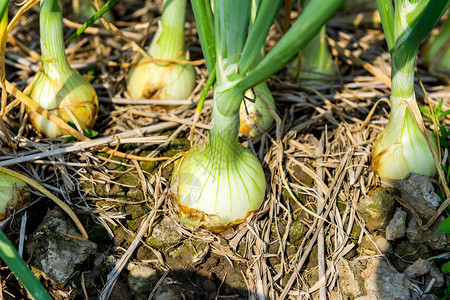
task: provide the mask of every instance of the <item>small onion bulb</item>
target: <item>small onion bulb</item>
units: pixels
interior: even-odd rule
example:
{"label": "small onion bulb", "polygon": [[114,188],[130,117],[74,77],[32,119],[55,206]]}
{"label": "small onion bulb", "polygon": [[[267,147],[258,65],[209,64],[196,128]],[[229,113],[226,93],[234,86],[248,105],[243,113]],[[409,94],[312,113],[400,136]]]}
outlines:
{"label": "small onion bulb", "polygon": [[10,211],[21,208],[29,201],[30,195],[26,183],[9,175],[0,172],[0,220],[4,220],[8,216]]}
{"label": "small onion bulb", "polygon": [[[253,94],[252,90],[246,90],[245,97],[240,106],[240,126],[239,131],[241,134],[245,134],[253,138],[259,136],[273,125],[274,119],[268,106],[274,110],[275,110],[275,103],[272,95],[265,82],[262,82],[253,88],[264,98],[264,102],[259,96]],[[254,99],[254,102],[251,101],[247,99]]]}
{"label": "small onion bulb", "polygon": [[[72,68],[70,74],[65,81],[54,79],[41,71],[28,96],[42,107],[51,113],[59,117],[64,121],[78,123],[82,129],[88,129],[92,128],[96,120],[98,111],[98,99],[95,91],[88,81]],[[34,127],[40,132],[49,137],[55,137],[67,134],[67,132],[34,111],[29,111],[29,117]]]}
{"label": "small onion bulb", "polygon": [[127,80],[127,90],[130,96],[135,99],[145,99],[180,100],[187,99],[195,87],[195,73],[192,65],[188,64],[163,60],[186,60],[186,55],[184,37],[186,0],[165,0],[162,13],[161,20],[158,25],[158,29],[147,52],[153,60],[141,56],[135,66],[131,68]]}
{"label": "small onion bulb", "polygon": [[187,99],[195,87],[195,73],[193,67],[189,65],[166,63],[149,62],[142,59],[138,64],[130,70],[127,80],[127,90],[130,96],[134,99],[151,99],[174,100],[180,100]]}

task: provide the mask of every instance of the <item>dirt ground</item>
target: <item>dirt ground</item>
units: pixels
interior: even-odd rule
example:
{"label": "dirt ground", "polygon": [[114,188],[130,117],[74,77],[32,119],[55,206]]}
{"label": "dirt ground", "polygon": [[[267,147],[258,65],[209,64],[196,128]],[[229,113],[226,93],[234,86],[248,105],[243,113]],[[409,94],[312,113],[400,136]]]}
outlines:
{"label": "dirt ground", "polygon": [[[170,197],[169,182],[173,164],[122,159],[101,152],[83,142],[68,142],[63,138],[42,138],[23,117],[23,110],[18,106],[8,113],[6,121],[10,134],[18,148],[15,152],[8,147],[4,134],[0,134],[0,165],[9,167],[34,179],[69,204],[88,232],[90,241],[95,244],[82,262],[77,264],[65,283],[56,282],[35,263],[41,252],[48,253],[51,238],[39,239],[36,232],[50,228],[50,232],[74,226],[66,215],[56,208],[52,201],[32,189],[30,204],[1,223],[1,228],[16,246],[24,238],[25,246],[24,259],[30,263],[54,299],[120,299],[278,299],[282,296],[292,299],[317,299],[320,287],[326,284],[330,298],[341,296],[336,266],[340,258],[351,260],[362,256],[383,255],[377,248],[364,243],[366,237],[384,236],[384,230],[369,231],[356,211],[357,203],[381,184],[371,167],[371,151],[374,140],[388,122],[389,105],[381,101],[366,125],[364,121],[378,99],[389,98],[390,90],[383,79],[390,75],[390,60],[380,23],[371,21],[373,10],[341,11],[329,24],[327,30],[334,61],[341,75],[336,80],[312,87],[303,85],[287,75],[286,68],[267,81],[275,99],[279,122],[266,134],[252,141],[244,136],[240,137],[241,143],[254,149],[264,168],[268,189],[262,208],[237,227],[215,234],[203,229],[189,229],[177,222],[176,211]],[[147,46],[157,28],[156,18],[160,16],[161,1],[128,0],[118,2],[111,11],[122,36],[98,23],[81,37],[67,46],[67,52],[71,65],[90,80],[99,97],[100,109],[96,126],[98,145],[109,145],[114,149],[120,139],[119,151],[145,157],[173,157],[206,140],[212,113],[212,93],[208,97],[192,141],[188,137],[197,100],[208,77],[206,65],[196,65],[197,86],[189,99],[169,110],[156,101],[142,102],[127,99],[125,80],[130,66],[137,53],[134,45]],[[32,57],[32,51],[39,53],[38,7],[33,7],[19,22],[12,33],[17,43],[8,42],[6,53],[6,79],[22,90],[40,67],[40,62]],[[420,106],[427,106],[418,79],[422,82],[433,105],[443,98],[443,110],[450,109],[450,91],[447,78],[431,74],[418,62],[416,73],[416,94]],[[28,299],[27,293],[3,263],[0,272],[1,291],[4,299]],[[191,61],[200,61],[202,56],[192,11],[188,6],[186,28],[186,45]],[[407,266],[396,261],[396,256],[411,263],[421,256],[410,252],[406,240],[397,240],[391,244],[395,253],[389,261],[402,272]],[[81,21],[71,13],[69,1],[64,1],[65,37],[69,37]],[[269,52],[279,37],[284,14],[282,9],[266,45]],[[327,266],[327,280],[319,281],[318,265],[321,261]],[[78,244],[70,244],[56,234],[55,241],[78,250]],[[426,249],[422,251],[431,257],[446,251]],[[414,282],[423,292],[426,282]],[[358,16],[362,16],[363,24],[353,25]],[[75,260],[69,253],[65,260]]]}

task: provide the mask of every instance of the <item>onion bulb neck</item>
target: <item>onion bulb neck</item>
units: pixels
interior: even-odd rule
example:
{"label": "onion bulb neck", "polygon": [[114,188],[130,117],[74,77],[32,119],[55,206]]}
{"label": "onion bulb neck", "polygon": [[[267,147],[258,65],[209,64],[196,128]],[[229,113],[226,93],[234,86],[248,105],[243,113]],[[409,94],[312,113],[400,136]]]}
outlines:
{"label": "onion bulb neck", "polygon": [[[329,83],[335,79],[337,73],[327,41],[326,30],[326,26],[323,26],[318,33],[300,52],[300,58],[294,59],[291,65],[288,69],[288,74],[292,77],[298,76],[297,71],[299,65],[301,66],[300,75],[301,83],[307,85],[317,85]],[[300,59],[300,65],[298,60],[298,59]]]}

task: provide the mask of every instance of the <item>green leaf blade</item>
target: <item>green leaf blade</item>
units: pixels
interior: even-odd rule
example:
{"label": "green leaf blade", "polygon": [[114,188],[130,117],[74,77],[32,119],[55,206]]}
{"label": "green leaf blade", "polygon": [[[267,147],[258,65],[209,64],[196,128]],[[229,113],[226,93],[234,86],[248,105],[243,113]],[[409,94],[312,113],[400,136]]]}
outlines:
{"label": "green leaf blade", "polygon": [[446,218],[441,224],[438,229],[438,232],[443,233],[450,233],[450,218]]}
{"label": "green leaf blade", "polygon": [[216,62],[215,34],[214,23],[214,19],[213,14],[211,8],[210,1],[198,0],[191,0],[191,4],[196,22],[199,37],[203,53],[209,73],[211,74]]}
{"label": "green leaf blade", "polygon": [[261,3],[254,24],[250,30],[249,34],[242,53],[239,63],[239,74],[243,75],[246,74],[253,64],[257,55],[261,48],[264,44],[269,31],[274,19],[282,4],[283,0],[266,0]]}

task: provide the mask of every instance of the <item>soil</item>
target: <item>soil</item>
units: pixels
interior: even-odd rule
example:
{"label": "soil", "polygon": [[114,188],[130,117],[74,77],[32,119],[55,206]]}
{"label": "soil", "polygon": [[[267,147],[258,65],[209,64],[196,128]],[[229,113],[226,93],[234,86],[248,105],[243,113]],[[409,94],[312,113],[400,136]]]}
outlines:
{"label": "soil", "polygon": [[[253,148],[263,166],[268,184],[267,196],[260,211],[252,215],[242,224],[218,234],[202,229],[188,229],[177,221],[176,210],[170,196],[169,185],[173,164],[134,161],[103,153],[93,148],[86,148],[24,161],[7,166],[36,180],[68,204],[80,219],[97,249],[78,266],[66,283],[57,283],[32,264],[35,250],[29,248],[24,257],[54,299],[105,299],[105,293],[111,299],[174,299],[277,299],[284,293],[291,298],[318,298],[318,262],[324,260],[329,270],[327,285],[329,297],[347,296],[338,288],[336,266],[341,257],[349,260],[383,254],[373,241],[385,236],[386,225],[368,230],[361,215],[356,212],[357,204],[381,184],[370,166],[370,154],[374,139],[386,125],[389,108],[384,102],[377,106],[368,125],[361,127],[369,112],[380,98],[389,97],[390,92],[386,85],[349,56],[331,47],[334,60],[340,71],[340,78],[311,88],[297,83],[283,70],[267,81],[276,101],[276,111],[281,120],[277,138],[275,125],[265,135],[252,141],[244,136],[239,138],[242,143]],[[101,31],[98,35],[88,32],[67,47],[69,61],[94,85],[100,101],[99,117],[94,129],[100,133],[96,139],[158,124],[167,127],[144,134],[129,135],[135,140],[120,139],[119,151],[140,156],[174,157],[206,139],[211,118],[212,102],[210,93],[191,142],[188,134],[196,105],[189,103],[170,109],[164,106],[116,101],[127,98],[125,80],[128,69],[136,54],[130,43],[97,24]],[[388,75],[390,61],[380,24],[371,23],[357,27],[344,22],[357,12],[338,12],[338,17],[329,24],[327,31],[330,38],[362,60]],[[161,1],[118,1],[112,10],[118,28],[131,39],[146,46],[157,29],[156,18],[160,15]],[[50,151],[67,145],[65,138],[48,139],[38,135],[28,123],[22,121],[20,108],[16,107],[7,114],[6,125],[18,148],[14,152],[1,134],[1,161]],[[48,212],[55,211],[55,204],[32,189],[30,203],[1,223],[1,227],[15,246],[19,244],[21,223],[26,217],[25,244],[30,243]],[[412,244],[404,237],[388,243],[392,251],[385,256],[400,273],[419,258],[425,259],[439,255],[450,249],[449,244],[442,249],[432,249],[424,243]],[[24,48],[7,43],[7,81],[14,82],[22,91],[40,65]],[[38,8],[34,7],[19,22],[13,32],[14,37],[32,50],[39,52]],[[433,104],[444,98],[443,110],[450,109],[450,91],[444,77],[432,75],[418,63],[417,72]],[[1,292],[4,299],[28,299],[27,293],[3,263],[0,269]],[[191,60],[201,60],[202,56],[191,7],[187,9],[186,44]],[[198,99],[208,74],[203,64],[196,67],[198,86],[189,99]],[[107,276],[126,254],[127,249],[134,249],[122,266],[115,282]],[[278,26],[272,26],[267,45],[268,52],[281,35]],[[64,18],[81,23],[71,12],[69,1],[64,1]],[[427,288],[427,279],[413,281],[421,292]],[[422,90],[416,89],[419,106],[426,106]],[[74,26],[66,23],[65,38],[74,32]],[[322,237],[325,245],[324,253],[320,254],[317,246]],[[446,262],[444,257],[434,262],[439,266]],[[385,192],[400,196],[398,192],[390,189]],[[11,8],[10,17],[18,10]],[[410,221],[413,215],[406,209]],[[278,19],[283,18],[283,8]]]}

